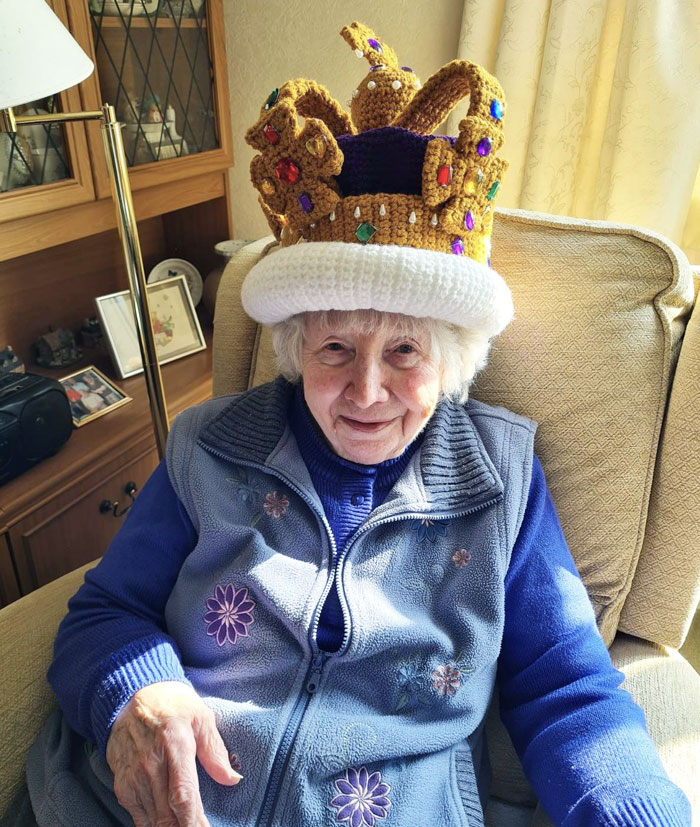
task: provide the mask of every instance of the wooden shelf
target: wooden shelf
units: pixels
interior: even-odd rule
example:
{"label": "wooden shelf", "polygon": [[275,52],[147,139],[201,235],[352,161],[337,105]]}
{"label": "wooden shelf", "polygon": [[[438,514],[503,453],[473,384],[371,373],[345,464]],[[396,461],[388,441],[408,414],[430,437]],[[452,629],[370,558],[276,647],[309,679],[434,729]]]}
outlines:
{"label": "wooden shelf", "polygon": [[[125,31],[128,23],[128,28],[133,29],[151,29],[154,25],[154,20],[146,16],[132,17],[130,23],[124,21],[119,16],[104,16],[100,24],[93,19],[93,23],[96,28],[119,28]],[[188,18],[184,17],[176,21],[169,17],[156,17],[155,22],[155,28],[186,28],[195,29],[199,27],[206,29],[207,25],[206,19],[199,20],[191,17]]]}
{"label": "wooden shelf", "polygon": [[[59,490],[73,484],[86,474],[94,471],[96,464],[107,463],[138,443],[155,444],[149,403],[143,374],[123,380],[118,379],[107,357],[93,361],[95,365],[134,400],[74,431],[69,440],[57,453],[0,487],[0,530],[16,522],[29,512],[44,504],[54,497]],[[175,361],[161,367],[170,422],[182,410],[211,396],[212,355],[211,348],[213,334],[211,328],[204,328],[207,349]],[[60,371],[32,370],[58,379],[74,369]]]}

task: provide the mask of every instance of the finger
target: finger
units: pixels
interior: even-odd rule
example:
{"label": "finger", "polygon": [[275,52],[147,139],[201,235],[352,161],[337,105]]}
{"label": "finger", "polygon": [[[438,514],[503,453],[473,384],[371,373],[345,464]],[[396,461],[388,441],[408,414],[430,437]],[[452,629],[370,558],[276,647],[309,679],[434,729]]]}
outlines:
{"label": "finger", "polygon": [[195,756],[195,739],[190,727],[184,732],[164,732],[167,755],[168,774],[167,787],[168,806],[174,814],[180,827],[198,827],[204,817],[204,811],[200,795]]}
{"label": "finger", "polygon": [[[177,815],[171,807],[169,792],[169,769],[165,754],[158,755],[158,761],[153,763],[148,769],[148,781],[150,785],[149,793],[153,806],[153,827],[165,827],[165,825],[178,825]],[[183,826],[190,827],[189,823],[183,821]]]}
{"label": "finger", "polygon": [[210,719],[202,722],[199,728],[195,729],[196,749],[196,755],[205,770],[213,780],[220,784],[231,785],[239,783],[243,776],[234,770],[231,766],[228,752],[221,736],[217,729],[212,715]]}

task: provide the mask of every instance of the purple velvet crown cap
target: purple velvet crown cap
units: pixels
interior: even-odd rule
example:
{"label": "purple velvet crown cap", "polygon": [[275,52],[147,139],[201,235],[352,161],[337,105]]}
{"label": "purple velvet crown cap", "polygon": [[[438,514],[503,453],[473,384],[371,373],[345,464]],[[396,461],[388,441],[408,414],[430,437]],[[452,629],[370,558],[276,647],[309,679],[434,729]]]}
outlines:
{"label": "purple velvet crown cap", "polygon": [[381,127],[352,135],[348,134],[337,136],[336,140],[344,156],[342,171],[336,176],[343,197],[363,194],[396,193],[419,196],[422,192],[422,167],[428,143],[436,137],[443,137],[454,146],[456,138],[432,135],[421,135],[400,127]]}

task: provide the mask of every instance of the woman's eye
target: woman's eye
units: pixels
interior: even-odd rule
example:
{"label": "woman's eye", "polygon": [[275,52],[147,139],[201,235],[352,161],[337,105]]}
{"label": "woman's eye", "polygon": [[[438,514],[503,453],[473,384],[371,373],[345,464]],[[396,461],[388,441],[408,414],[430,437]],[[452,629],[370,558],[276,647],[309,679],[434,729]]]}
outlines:
{"label": "woman's eye", "polygon": [[343,351],[343,345],[338,342],[331,342],[326,345],[324,349],[335,352]]}
{"label": "woman's eye", "polygon": [[404,354],[411,354],[415,352],[415,348],[411,345],[407,343],[403,343],[397,347],[397,352]]}

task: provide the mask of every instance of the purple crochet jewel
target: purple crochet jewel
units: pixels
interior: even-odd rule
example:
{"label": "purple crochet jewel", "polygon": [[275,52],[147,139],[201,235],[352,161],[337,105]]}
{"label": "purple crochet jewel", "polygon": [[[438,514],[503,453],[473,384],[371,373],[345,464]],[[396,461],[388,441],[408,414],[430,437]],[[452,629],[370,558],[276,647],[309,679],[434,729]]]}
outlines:
{"label": "purple crochet jewel", "polygon": [[297,200],[301,208],[305,213],[310,213],[313,209],[313,204],[310,197],[306,192],[299,195]]}
{"label": "purple crochet jewel", "polygon": [[380,44],[376,39],[372,38],[368,39],[368,44],[374,49],[380,53],[384,52],[383,51],[382,48]]}
{"label": "purple crochet jewel", "polygon": [[378,64],[374,66],[370,66],[370,71],[381,70],[382,70],[386,69],[386,65],[382,64]]}
{"label": "purple crochet jewel", "polygon": [[472,231],[474,228],[474,218],[473,214],[471,210],[466,213],[464,222],[466,230]]}
{"label": "purple crochet jewel", "polygon": [[382,781],[380,772],[369,773],[363,765],[359,770],[352,768],[346,769],[345,777],[334,780],[334,785],[338,794],[330,801],[330,805],[338,809],[335,817],[337,822],[346,822],[352,827],[374,827],[375,821],[386,819],[391,803],[388,797],[390,790],[390,785]]}
{"label": "purple crochet jewel", "polygon": [[453,254],[458,255],[464,255],[464,245],[462,239],[457,236],[451,243],[451,249]]}
{"label": "purple crochet jewel", "polygon": [[400,68],[404,71],[413,72],[412,68],[407,66],[403,66]]}
{"label": "purple crochet jewel", "polygon": [[492,142],[488,137],[484,137],[479,143],[477,147],[478,154],[482,156],[487,156],[490,154],[492,147]]}
{"label": "purple crochet jewel", "polygon": [[215,596],[206,600],[207,611],[203,618],[207,626],[207,636],[216,636],[216,641],[221,648],[227,640],[232,644],[236,643],[238,637],[248,637],[248,626],[252,624],[254,620],[252,613],[256,603],[248,597],[248,588],[237,589],[230,583],[224,588],[218,584],[215,589]]}

